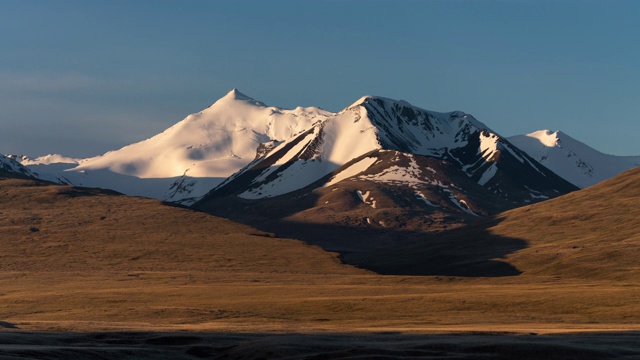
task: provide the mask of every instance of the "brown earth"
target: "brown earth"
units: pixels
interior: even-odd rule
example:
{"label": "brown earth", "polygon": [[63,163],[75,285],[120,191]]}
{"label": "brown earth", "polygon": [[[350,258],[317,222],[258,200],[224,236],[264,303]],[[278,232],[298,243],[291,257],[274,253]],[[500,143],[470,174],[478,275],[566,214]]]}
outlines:
{"label": "brown earth", "polygon": [[[164,205],[155,200],[122,196],[109,191],[81,189],[17,179],[0,179],[0,324],[2,328],[0,354],[10,358],[32,350],[31,358],[90,357],[104,345],[114,352],[141,350],[157,351],[176,350],[188,358],[200,357],[255,358],[365,358],[387,353],[387,358],[441,356],[459,358],[513,358],[514,354],[561,354],[574,354],[586,358],[609,358],[639,355],[637,336],[631,330],[640,330],[640,284],[634,262],[638,242],[637,208],[640,171],[636,170],[598,186],[527,208],[519,209],[501,215],[486,232],[502,238],[513,238],[516,243],[506,243],[494,259],[495,250],[485,250],[478,261],[461,258],[458,264],[507,264],[507,272],[450,276],[445,270],[433,276],[383,276],[340,263],[338,256],[295,240],[280,239],[246,226],[191,210]],[[614,336],[570,335],[539,337],[427,336],[423,333],[479,332],[554,333],[562,332],[625,331]],[[417,264],[422,256],[430,258],[415,242],[404,252],[387,252],[388,260]],[[460,242],[454,249],[463,255],[470,242]],[[194,335],[162,334],[158,331],[198,332]],[[493,238],[487,235],[481,243],[489,247]],[[330,340],[339,335],[344,341]],[[573,208],[584,203],[588,208]],[[401,347],[407,352],[392,352]]]}
{"label": "brown earth", "polygon": [[635,168],[616,177],[586,189],[533,205],[508,211],[484,221],[427,238],[421,237],[405,243],[400,247],[381,249],[362,255],[346,256],[347,260],[383,273],[433,274],[443,274],[471,276],[494,275],[514,275],[521,273],[522,279],[534,276],[548,276],[557,278],[632,282],[637,283],[640,279],[640,168]]}
{"label": "brown earth", "polygon": [[313,274],[350,274],[363,272],[341,264],[337,256],[296,240],[277,239],[271,234],[228,220],[184,208],[165,205],[156,200],[124,196],[112,191],[93,189],[75,188],[28,180],[6,179],[0,181],[0,271],[54,272],[135,271],[168,272],[172,271],[296,273]]}
{"label": "brown earth", "polygon": [[[485,188],[461,169],[459,164],[432,157],[385,150],[375,150],[352,160],[310,185],[284,195],[257,199],[245,199],[238,196],[252,186],[269,164],[262,164],[242,174],[224,186],[211,192],[192,206],[198,209],[283,236],[303,240],[308,243],[318,245],[329,251],[336,251],[344,254],[368,251],[376,248],[401,246],[407,240],[460,227],[473,222],[479,218],[497,214],[523,205],[541,201],[545,198],[559,196],[578,189],[561,179],[550,180],[538,188],[547,190],[532,198],[532,191],[501,172],[496,173],[501,189],[507,192],[508,200],[495,189]],[[330,180],[360,161],[373,156],[378,160],[363,172],[325,187]],[[373,180],[392,169],[405,169],[415,176],[414,181]],[[365,201],[359,196],[358,192],[370,194]],[[425,171],[417,172],[412,171],[412,164]],[[451,200],[452,196],[463,202],[457,205]],[[430,206],[425,203],[424,198],[429,199]],[[527,176],[518,173],[518,178]],[[550,186],[561,190],[551,190]],[[507,156],[504,161],[511,162]]]}

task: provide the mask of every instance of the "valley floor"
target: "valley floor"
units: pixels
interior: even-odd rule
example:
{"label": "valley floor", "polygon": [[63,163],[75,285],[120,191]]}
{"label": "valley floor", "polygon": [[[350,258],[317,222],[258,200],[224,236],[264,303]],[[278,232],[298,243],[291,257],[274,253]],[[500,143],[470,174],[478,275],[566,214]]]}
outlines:
{"label": "valley floor", "polygon": [[81,273],[7,272],[0,274],[0,358],[59,358],[64,357],[91,358],[100,353],[105,358],[151,358],[162,353],[167,358],[217,357],[254,359],[261,358],[369,358],[375,354],[390,358],[564,358],[640,358],[640,325],[638,321],[640,286],[634,283],[533,277],[481,278],[381,276],[377,275],[320,275],[226,272],[94,272]]}
{"label": "valley floor", "polygon": [[[121,196],[108,191],[67,187],[16,179],[0,182],[0,359],[90,359],[153,358],[300,359],[379,358],[573,359],[640,359],[640,284],[638,273],[637,193],[634,171],[586,193],[565,196],[566,201],[549,201],[542,206],[510,211],[488,229],[483,223],[473,228],[475,236],[463,236],[468,229],[422,242],[420,238],[396,250],[376,250],[370,257],[382,265],[428,265],[446,260],[469,270],[467,277],[441,276],[383,275],[342,263],[338,255],[300,241],[278,238],[270,233],[185,208],[165,206],[154,200]],[[518,271],[509,273],[481,272],[473,264],[485,264],[506,263]],[[591,192],[610,199],[609,186],[623,198],[603,207],[591,202]],[[516,239],[521,246],[513,247],[509,239]],[[578,210],[568,207],[586,201]]]}

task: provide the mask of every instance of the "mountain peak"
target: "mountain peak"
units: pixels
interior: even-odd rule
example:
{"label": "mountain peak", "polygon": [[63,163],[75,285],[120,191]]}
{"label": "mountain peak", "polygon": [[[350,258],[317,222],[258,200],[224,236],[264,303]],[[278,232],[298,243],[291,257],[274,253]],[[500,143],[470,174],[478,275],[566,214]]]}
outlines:
{"label": "mountain peak", "polygon": [[367,98],[368,99],[373,97],[369,95],[367,95],[360,97],[360,98],[348,106],[347,105],[347,109],[360,105],[361,105],[366,102]]}
{"label": "mountain peak", "polygon": [[360,98],[347,107],[346,109],[348,109],[365,104],[372,100],[376,100],[380,102],[394,103],[397,104],[404,106],[415,107],[412,105],[404,100],[397,100],[385,97],[368,95],[365,95]]}
{"label": "mountain peak", "polygon": [[518,135],[508,138],[509,141],[545,166],[576,186],[584,188],[605,180],[640,164],[640,156],[617,156],[605,154],[579,141],[562,131],[539,130],[525,135]]}
{"label": "mountain peak", "polygon": [[557,146],[560,139],[561,134],[564,135],[559,131],[553,131],[545,129],[546,130],[539,130],[526,135],[528,137],[537,139],[541,144],[547,147],[553,147]]}
{"label": "mountain peak", "polygon": [[233,89],[229,91],[226,95],[215,102],[214,104],[221,103],[229,103],[235,101],[242,101],[250,103],[257,106],[266,107],[267,105],[246,95],[238,90],[237,88],[233,88]]}
{"label": "mountain peak", "polygon": [[228,92],[225,96],[225,98],[230,98],[236,100],[255,100],[239,91],[237,88],[233,88],[232,90]]}

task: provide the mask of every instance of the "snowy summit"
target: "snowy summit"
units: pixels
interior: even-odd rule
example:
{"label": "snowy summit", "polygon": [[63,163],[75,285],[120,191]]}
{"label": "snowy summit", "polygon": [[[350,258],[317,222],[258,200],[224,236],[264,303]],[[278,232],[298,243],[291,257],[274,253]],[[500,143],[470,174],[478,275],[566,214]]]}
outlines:
{"label": "snowy summit", "polygon": [[640,156],[615,156],[602,153],[560,131],[540,130],[529,134],[515,136],[507,138],[510,142],[527,153],[542,164],[568,181],[581,188],[587,187],[610,178],[627,170],[640,165]]}
{"label": "snowy summit", "polygon": [[[529,155],[577,186],[584,186],[614,175],[638,163],[637,158],[622,158],[601,154],[561,133],[539,132],[506,140],[471,115],[458,111],[442,113],[425,110],[403,101],[374,96],[364,96],[340,112],[334,113],[315,107],[300,107],[290,110],[267,105],[234,89],[205,109],[190,115],[156,136],[92,158],[74,159],[55,154],[33,159],[17,159],[41,178],[60,183],[112,189],[126,194],[151,197],[188,204],[195,202],[211,190],[227,184],[259,163],[271,165],[246,187],[240,196],[250,199],[281,195],[309,185],[355,159],[375,150],[391,150],[443,159],[456,163],[465,174],[481,185],[499,191],[495,179],[504,179],[503,170],[507,170],[501,159],[512,157],[520,164],[539,174],[545,171]],[[567,173],[566,157],[579,166]],[[359,163],[372,165],[373,159]]]}

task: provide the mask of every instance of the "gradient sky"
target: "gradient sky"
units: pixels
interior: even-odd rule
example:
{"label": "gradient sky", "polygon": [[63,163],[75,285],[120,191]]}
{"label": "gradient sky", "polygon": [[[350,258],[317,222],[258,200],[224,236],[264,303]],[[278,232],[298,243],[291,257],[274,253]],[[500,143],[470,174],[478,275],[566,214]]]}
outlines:
{"label": "gradient sky", "polygon": [[283,107],[316,106],[336,112],[366,94],[407,100],[414,105],[434,111],[461,110],[471,114],[505,137],[543,129],[560,130],[600,151],[618,155],[640,155],[640,21],[640,1],[601,0],[475,1],[360,1],[356,0],[294,1],[130,1],[44,1],[0,0],[0,153],[36,155],[59,153],[80,157],[93,156],[153,136],[187,116],[206,107],[233,88],[270,105]]}

